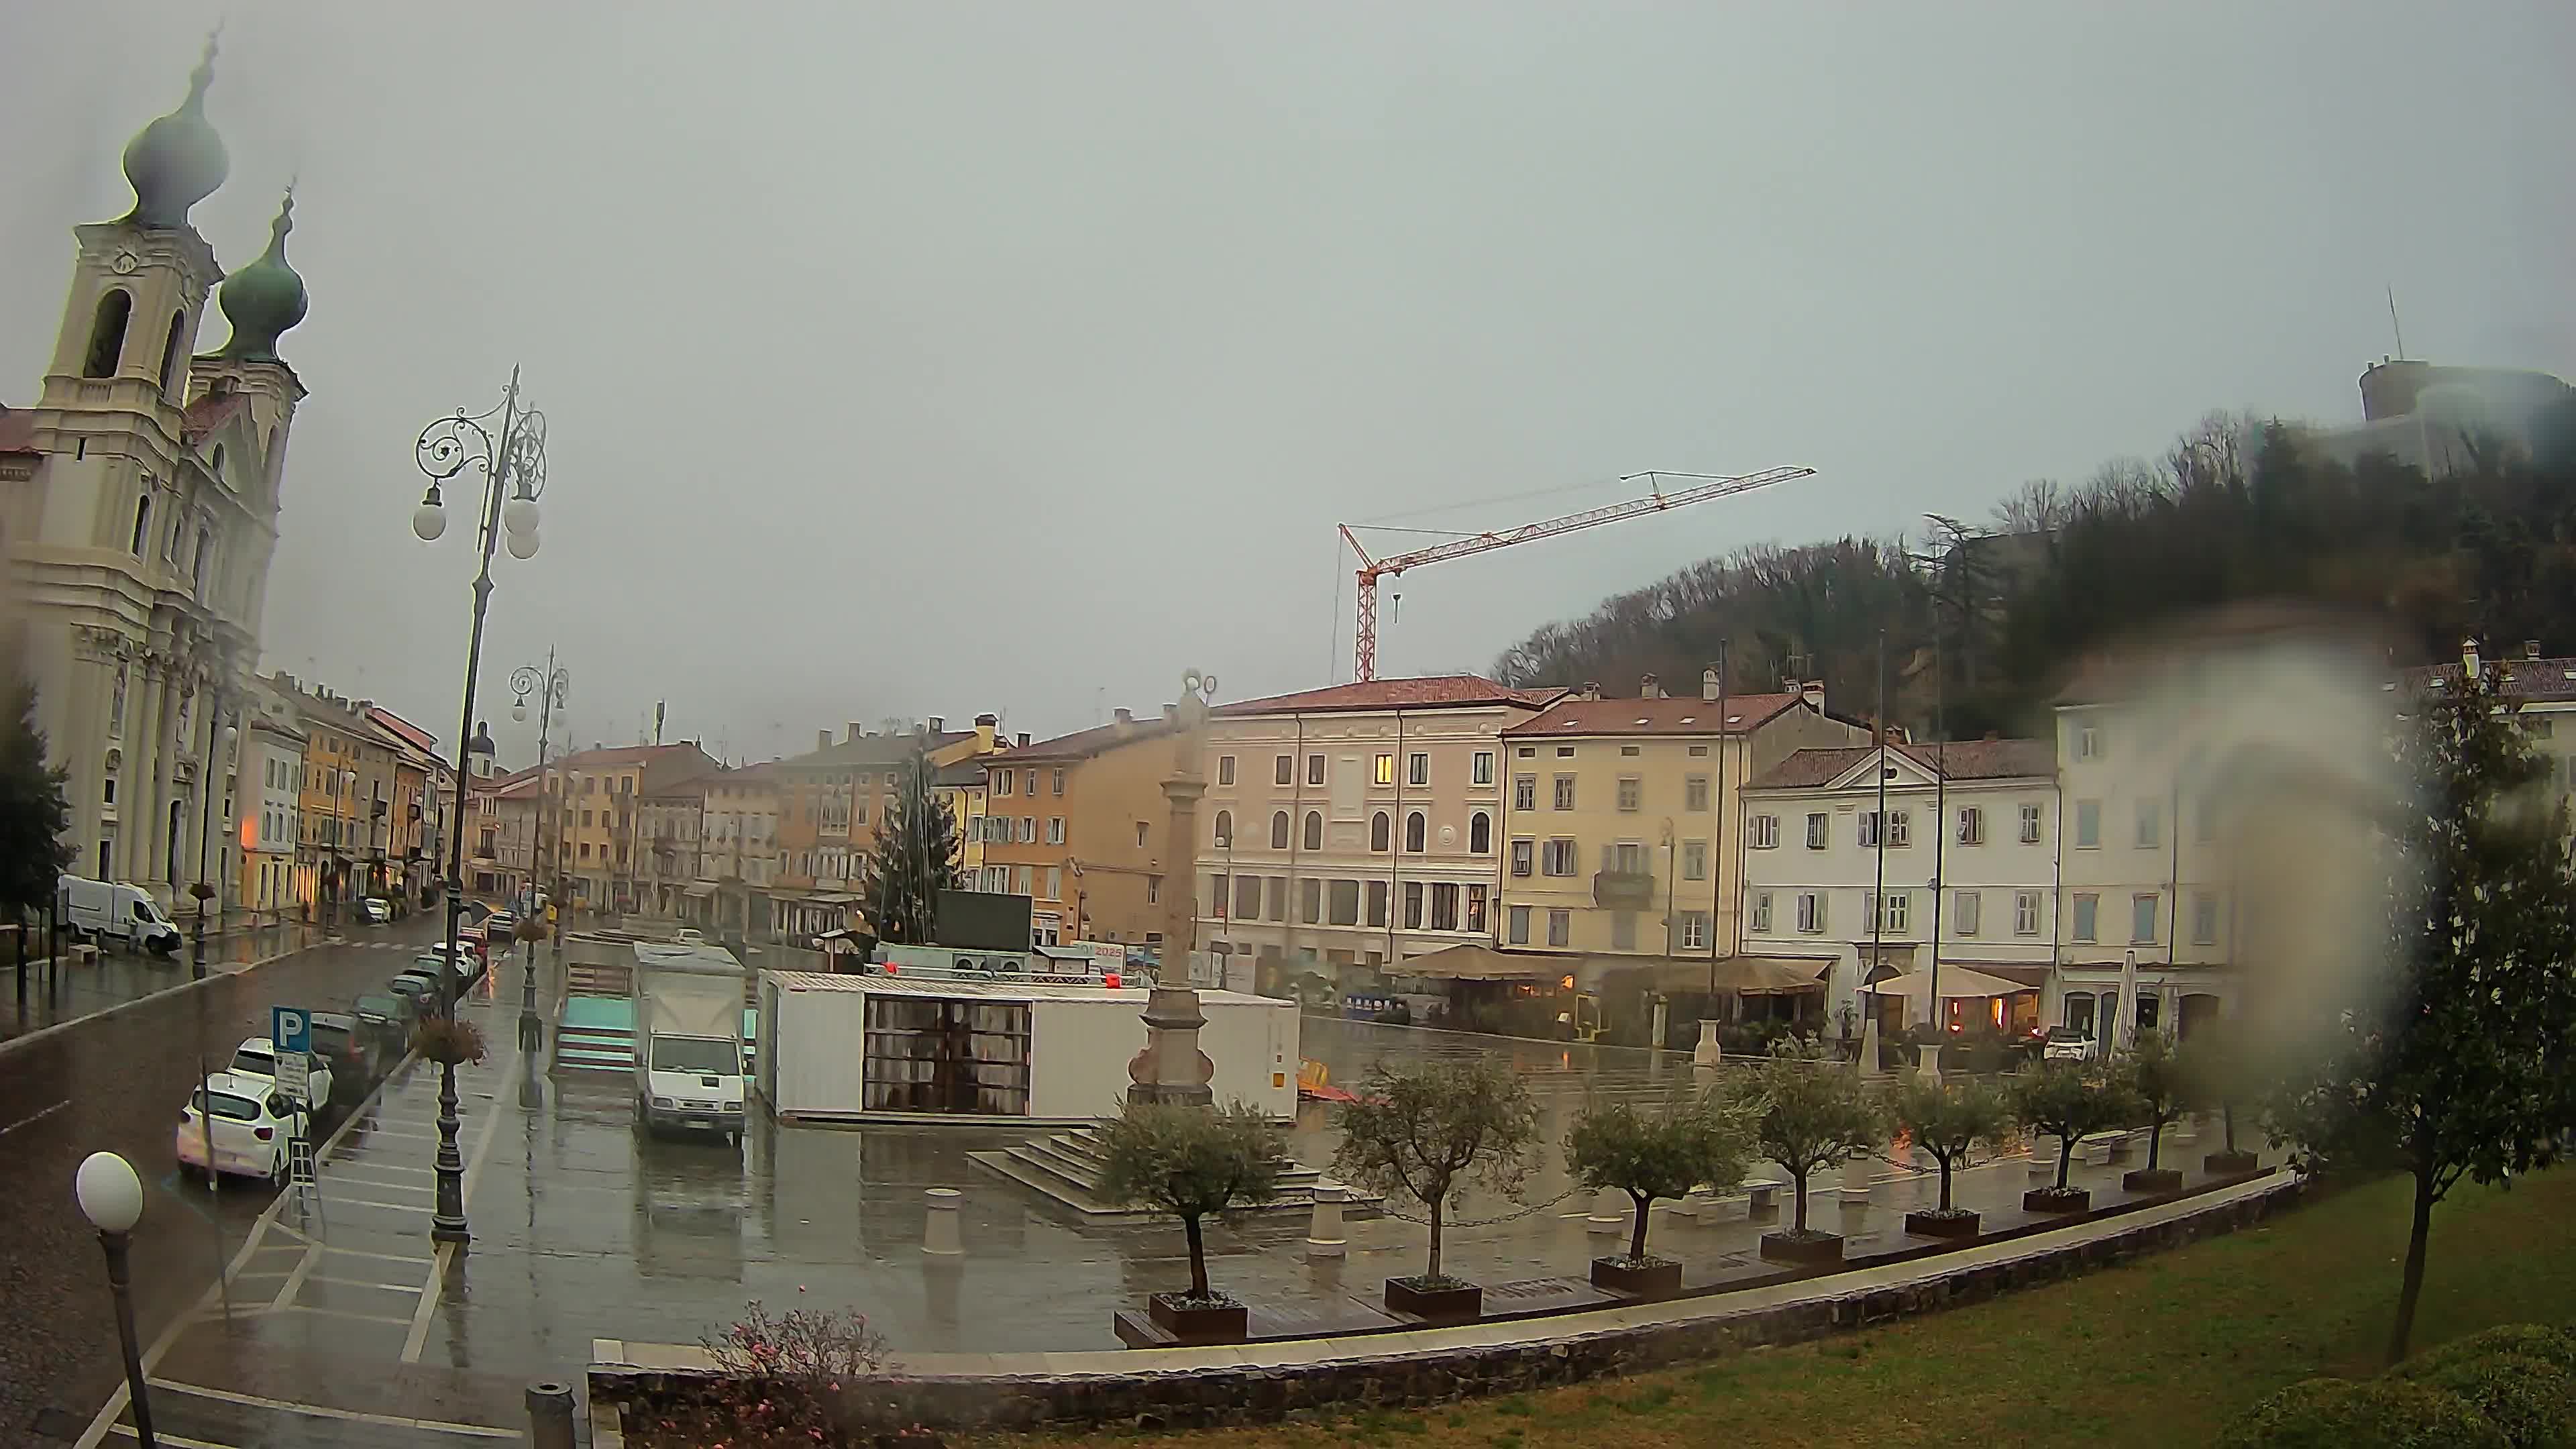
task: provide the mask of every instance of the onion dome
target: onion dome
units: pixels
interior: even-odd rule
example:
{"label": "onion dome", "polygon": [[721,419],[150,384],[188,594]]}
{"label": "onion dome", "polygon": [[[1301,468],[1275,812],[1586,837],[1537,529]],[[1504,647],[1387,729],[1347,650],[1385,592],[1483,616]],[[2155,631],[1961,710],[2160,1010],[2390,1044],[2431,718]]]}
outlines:
{"label": "onion dome", "polygon": [[220,137],[204,116],[204,98],[211,81],[216,42],[210,35],[202,60],[193,72],[188,96],[176,110],[149,123],[123,150],[123,168],[135,194],[137,204],[126,219],[131,224],[151,228],[178,228],[188,225],[188,210],[218,188],[228,174],[228,158]]}
{"label": "onion dome", "polygon": [[218,292],[218,302],[233,331],[222,355],[252,361],[279,361],[275,350],[279,337],[305,318],[309,302],[303,281],[287,262],[284,245],[292,226],[292,190],[290,186],[272,225],[272,239],[265,253],[225,279]]}

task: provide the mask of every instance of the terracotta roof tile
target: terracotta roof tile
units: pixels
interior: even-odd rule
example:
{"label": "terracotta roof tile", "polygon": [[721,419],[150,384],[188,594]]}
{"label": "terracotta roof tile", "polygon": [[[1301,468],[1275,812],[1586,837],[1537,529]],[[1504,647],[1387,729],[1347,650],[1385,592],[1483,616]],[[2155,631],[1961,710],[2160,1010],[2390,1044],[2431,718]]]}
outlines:
{"label": "terracotta roof tile", "polygon": [[12,409],[0,404],[0,453],[29,453],[34,451],[33,436],[34,414],[29,410]]}
{"label": "terracotta roof tile", "polygon": [[[1509,737],[1628,735],[1714,735],[1720,732],[1718,703],[1694,696],[1587,700],[1565,698],[1548,705],[1541,713],[1500,732]],[[1730,695],[1725,702],[1726,732],[1740,733],[1757,727],[1799,702],[1798,694]]]}
{"label": "terracotta roof tile", "polygon": [[[1946,744],[1892,744],[1888,748],[1953,781],[1989,779],[2052,778],[2056,771],[2053,739],[2000,739],[1950,742]],[[1876,745],[1800,749],[1748,783],[1747,789],[1810,788],[1823,785],[1872,756]]]}
{"label": "terracotta roof tile", "polygon": [[1013,748],[1008,754],[1012,760],[1054,760],[1087,758],[1120,744],[1168,736],[1174,727],[1168,722],[1160,717],[1137,720],[1125,725],[1112,723]]}
{"label": "terracotta roof tile", "polygon": [[1212,714],[1221,717],[1308,712],[1355,711],[1510,704],[1537,708],[1566,693],[1559,687],[1518,689],[1481,676],[1461,674],[1345,683],[1307,691],[1231,703],[1213,709]]}
{"label": "terracotta roof tile", "polygon": [[[2517,657],[2491,661],[2491,667],[2501,672],[2501,694],[2505,699],[2520,702],[2559,702],[2576,700],[2576,657]],[[2441,688],[2455,688],[2463,671],[2458,663],[2402,670],[2397,679],[2400,688],[2410,693],[2424,693],[2439,679]]]}
{"label": "terracotta roof tile", "polygon": [[247,396],[238,392],[206,394],[189,404],[182,416],[183,441],[192,446],[211,434],[247,407]]}

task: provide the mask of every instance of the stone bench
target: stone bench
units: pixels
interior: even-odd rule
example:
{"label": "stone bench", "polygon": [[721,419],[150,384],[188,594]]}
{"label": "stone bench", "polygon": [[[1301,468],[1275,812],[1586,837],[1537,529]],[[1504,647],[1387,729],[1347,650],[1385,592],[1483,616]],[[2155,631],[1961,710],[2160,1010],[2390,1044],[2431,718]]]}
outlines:
{"label": "stone bench", "polygon": [[1791,1185],[1785,1177],[1762,1175],[1747,1178],[1732,1192],[1719,1195],[1698,1192],[1684,1198],[1670,1200],[1662,1206],[1673,1216],[1694,1219],[1713,1219],[1719,1205],[1745,1202],[1748,1206],[1748,1221],[1762,1221],[1777,1217],[1780,1206],[1780,1194]]}

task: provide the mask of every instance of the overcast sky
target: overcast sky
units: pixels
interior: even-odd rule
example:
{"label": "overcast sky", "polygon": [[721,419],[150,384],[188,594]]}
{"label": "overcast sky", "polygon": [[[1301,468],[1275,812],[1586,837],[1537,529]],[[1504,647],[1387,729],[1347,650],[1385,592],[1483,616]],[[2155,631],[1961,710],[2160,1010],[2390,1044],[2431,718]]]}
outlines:
{"label": "overcast sky", "polygon": [[[2382,287],[2393,285],[2413,355],[2576,374],[2576,208],[2563,153],[2576,121],[2576,5],[2532,3],[1898,4],[703,4],[230,4],[209,112],[231,150],[231,179],[194,217],[228,267],[255,257],[282,185],[300,176],[292,254],[313,308],[281,348],[305,381],[263,634],[267,664],[379,699],[453,739],[473,562],[462,523],[434,548],[411,539],[414,434],[440,412],[493,402],[513,362],[553,426],[543,553],[497,563],[481,708],[524,762],[535,729],[507,727],[507,671],[557,645],[572,672],[576,738],[629,743],[662,698],[668,734],[762,759],[848,720],[990,711],[1041,736],[1172,699],[1183,667],[1213,669],[1233,699],[1347,678],[1351,581],[1334,523],[1469,504],[1407,524],[1494,527],[1630,495],[1621,473],[1816,467],[1804,483],[1413,574],[1381,643],[1381,674],[1480,668],[1526,630],[1713,553],[1983,511],[2027,477],[2081,478],[2108,456],[2154,450],[2212,406],[2350,420],[2358,372],[2394,348]],[[212,7],[15,0],[0,9],[9,204],[0,210],[0,401],[31,403],[59,322],[75,224],[123,214],[120,146],[181,97]]]}

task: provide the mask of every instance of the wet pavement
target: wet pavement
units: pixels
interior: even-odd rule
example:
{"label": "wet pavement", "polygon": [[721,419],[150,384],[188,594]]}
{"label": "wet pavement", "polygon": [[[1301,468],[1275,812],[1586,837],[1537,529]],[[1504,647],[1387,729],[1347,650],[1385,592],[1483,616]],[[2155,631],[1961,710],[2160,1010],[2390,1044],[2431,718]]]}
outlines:
{"label": "wet pavement", "polygon": [[[153,1362],[159,1428],[212,1446],[449,1445],[522,1433],[524,1386],[539,1377],[579,1382],[595,1337],[696,1344],[755,1301],[862,1310],[898,1353],[1112,1348],[1111,1311],[1187,1281],[1184,1242],[1176,1226],[1092,1224],[966,1162],[965,1154],[1035,1134],[996,1129],[923,1127],[787,1128],[757,1118],[740,1150],[711,1139],[652,1138],[636,1128],[626,1078],[578,1074],[547,1081],[516,1054],[517,966],[509,964],[463,1010],[495,1045],[490,1061],[458,1072],[471,1247],[450,1254],[429,1242],[436,1073],[418,1065],[399,1073],[323,1149],[317,1202],[281,1198],[249,1225],[224,1307],[208,1298]],[[1518,1204],[1471,1192],[1453,1209],[1449,1269],[1488,1284],[1574,1272],[1616,1241],[1588,1219],[1592,1195],[1570,1193],[1556,1145],[1587,1096],[1650,1098],[1694,1079],[1685,1055],[1559,1045],[1308,1018],[1304,1049],[1349,1085],[1383,1057],[1503,1056],[1540,1098],[1546,1148]],[[1347,1258],[1309,1263],[1302,1250],[1306,1216],[1291,1212],[1210,1228],[1211,1275],[1222,1288],[1283,1313],[1336,1314],[1348,1298],[1373,1299],[1380,1278],[1420,1271],[1424,1228],[1394,1215],[1351,1222]],[[1887,1231],[1935,1190],[1929,1175],[1881,1163],[1865,1201],[1847,1205],[1818,1181],[1812,1225],[1856,1236]],[[1649,1246],[1690,1262],[1722,1264],[1751,1255],[1759,1232],[1740,1199],[1692,1219],[1658,1212]],[[2001,1209],[2030,1185],[2024,1160],[2013,1157],[1959,1175],[1960,1205]],[[925,1188],[962,1188],[963,1258],[924,1256]],[[1308,1105],[1291,1146],[1307,1162],[1328,1161],[1334,1136],[1323,1108]],[[2196,1163],[2207,1141],[2168,1143],[2172,1161]],[[2127,1164],[2078,1170],[2083,1181],[2110,1182]]]}
{"label": "wet pavement", "polygon": [[[0,1040],[70,1021],[184,984],[192,978],[192,953],[189,944],[168,955],[129,951],[110,943],[84,963],[67,951],[59,970],[49,968],[43,956],[45,942],[41,926],[28,941],[34,957],[21,969],[13,953],[15,941],[0,941]],[[209,930],[204,948],[210,971],[239,971],[261,960],[308,948],[322,938],[317,929],[297,923],[239,923]]]}

